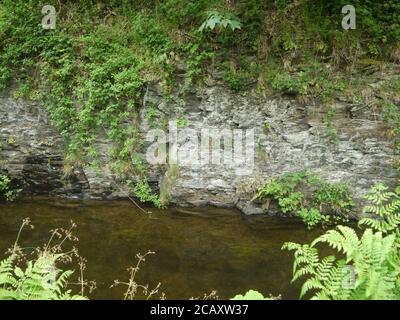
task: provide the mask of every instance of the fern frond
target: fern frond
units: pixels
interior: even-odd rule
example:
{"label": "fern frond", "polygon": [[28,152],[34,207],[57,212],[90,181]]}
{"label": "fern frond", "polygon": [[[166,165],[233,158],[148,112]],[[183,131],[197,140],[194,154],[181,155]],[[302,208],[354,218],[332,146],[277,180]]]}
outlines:
{"label": "fern frond", "polygon": [[313,247],[319,243],[326,243],[334,249],[337,249],[338,251],[351,256],[353,252],[359,249],[359,239],[356,233],[353,228],[338,225],[337,228],[340,231],[334,230],[329,230],[323,235],[314,240],[311,245]]}
{"label": "fern frond", "polygon": [[73,271],[68,270],[63,272],[55,267],[56,262],[63,255],[54,255],[47,253],[43,253],[34,261],[28,261],[25,271],[14,265],[15,257],[12,256],[0,262],[0,300],[6,299],[25,300],[52,300],[87,299],[78,295],[71,296],[70,291],[64,291],[68,278],[72,275]]}

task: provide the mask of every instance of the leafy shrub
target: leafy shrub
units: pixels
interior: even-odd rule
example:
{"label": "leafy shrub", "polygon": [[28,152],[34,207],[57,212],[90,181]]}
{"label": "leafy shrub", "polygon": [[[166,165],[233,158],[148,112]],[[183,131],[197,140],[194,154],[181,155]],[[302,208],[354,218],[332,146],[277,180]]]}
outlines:
{"label": "leafy shrub", "polygon": [[276,200],[282,213],[296,213],[310,228],[320,223],[328,223],[342,220],[346,220],[346,216],[350,211],[353,205],[352,197],[348,190],[347,186],[340,184],[332,184],[320,179],[318,176],[306,170],[301,172],[286,174],[279,179],[273,178],[260,189],[253,199],[257,199],[267,201]]}
{"label": "leafy shrub", "polygon": [[144,180],[138,180],[135,185],[133,190],[133,194],[142,202],[149,202],[153,204],[157,207],[161,207],[161,205],[159,197],[154,194],[153,193],[146,179],[142,179]]}
{"label": "leafy shrub", "polygon": [[10,184],[11,184],[11,180],[8,176],[1,174],[0,175],[0,200],[5,199],[3,200],[11,201],[15,199],[19,190],[12,190]]}
{"label": "leafy shrub", "polygon": [[315,191],[313,198],[313,203],[318,206],[320,211],[324,211],[337,214],[344,213],[348,213],[351,209],[354,203],[347,186],[341,183],[331,184],[325,181],[320,181],[318,187]]}
{"label": "leafy shrub", "polygon": [[208,13],[207,18],[204,23],[200,26],[199,31],[202,32],[207,29],[213,30],[217,27],[224,29],[228,28],[228,27],[233,31],[236,29],[241,29],[241,22],[236,16],[231,13],[226,11],[224,12],[214,10],[209,12]]}
{"label": "leafy shrub", "polygon": [[308,227],[311,228],[321,223],[325,223],[329,222],[329,218],[325,215],[321,214],[321,213],[318,209],[314,208],[309,209],[307,208],[301,208],[298,212],[299,216]]}
{"label": "leafy shrub", "polygon": [[228,69],[225,75],[225,80],[229,86],[231,90],[238,92],[244,92],[248,85],[251,81],[251,73],[247,70],[241,70],[241,69],[233,71],[230,69]]}
{"label": "leafy shrub", "polygon": [[298,66],[298,70],[291,72],[278,68],[270,70],[270,77],[272,89],[278,92],[295,95],[308,95],[317,98],[325,98],[330,97],[335,93],[343,91],[345,87],[343,80],[332,74],[332,71],[324,65],[316,62],[308,62]]}

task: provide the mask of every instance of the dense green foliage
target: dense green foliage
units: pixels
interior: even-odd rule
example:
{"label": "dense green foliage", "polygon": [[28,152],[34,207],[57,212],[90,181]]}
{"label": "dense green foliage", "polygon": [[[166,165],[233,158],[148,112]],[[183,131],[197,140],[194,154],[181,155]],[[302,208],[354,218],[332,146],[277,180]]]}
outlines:
{"label": "dense green foliage", "polygon": [[[295,258],[293,276],[293,281],[303,277],[307,278],[302,287],[301,297],[309,293],[312,299],[327,299],[340,300],[355,299],[359,300],[376,299],[400,299],[400,266],[399,235],[398,228],[400,224],[399,214],[400,214],[399,196],[391,192],[387,192],[385,187],[379,184],[374,186],[366,197],[372,204],[365,207],[364,212],[377,215],[372,218],[364,218],[359,222],[360,226],[369,226],[360,238],[353,228],[345,226],[338,226],[337,229],[327,231],[324,235],[320,236],[309,245],[302,245],[295,243],[285,243],[284,249],[293,250]],[[333,249],[337,250],[342,258],[339,259],[333,255],[321,258],[317,248],[318,244],[326,244]]]}
{"label": "dense green foliage", "polygon": [[283,213],[295,213],[306,223],[308,227],[312,227],[320,223],[336,222],[340,220],[345,220],[353,205],[352,197],[347,188],[344,184],[332,184],[323,180],[316,175],[306,170],[301,172],[285,174],[280,179],[274,178],[263,186],[258,192],[254,199],[259,199],[267,202],[267,206],[273,200],[277,201],[280,209]]}

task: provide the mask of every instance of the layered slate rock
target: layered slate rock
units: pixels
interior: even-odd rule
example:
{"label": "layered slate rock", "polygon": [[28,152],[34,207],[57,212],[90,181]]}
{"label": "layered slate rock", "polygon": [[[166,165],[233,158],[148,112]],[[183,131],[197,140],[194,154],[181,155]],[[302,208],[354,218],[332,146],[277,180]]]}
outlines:
{"label": "layered slate rock", "polygon": [[[392,163],[399,156],[385,135],[387,129],[378,111],[367,106],[356,106],[345,100],[337,99],[332,109],[336,112],[331,122],[337,133],[336,142],[329,136],[326,120],[326,109],[318,102],[300,103],[290,98],[259,98],[238,95],[219,85],[194,90],[186,95],[184,105],[178,105],[164,100],[157,85],[147,87],[141,112],[142,120],[140,126],[141,136],[145,139],[147,132],[155,127],[162,128],[159,124],[180,117],[185,118],[185,124],[178,131],[177,145],[182,151],[194,152],[185,135],[181,134],[184,130],[189,130],[200,139],[202,129],[209,128],[235,130],[245,130],[254,129],[254,165],[248,174],[237,174],[237,168],[208,163],[200,165],[179,165],[179,175],[169,189],[170,201],[174,204],[182,206],[206,206],[237,207],[247,214],[266,212],[261,205],[250,201],[256,189],[271,177],[308,168],[331,182],[344,182],[348,184],[356,199],[360,200],[372,184],[379,181],[394,186],[397,182],[397,172]],[[72,197],[97,198],[97,199],[122,197],[126,195],[116,182],[110,168],[107,152],[111,145],[105,134],[95,144],[101,155],[102,170],[96,172],[89,168],[76,168],[66,177],[63,169],[64,145],[63,137],[51,126],[48,116],[38,104],[13,99],[10,93],[4,93],[0,100],[0,116],[1,166],[28,194],[54,194]],[[162,164],[151,167],[149,173],[151,185],[157,188],[169,165]],[[149,107],[157,109],[157,116],[150,121],[144,119]],[[243,152],[239,160],[247,161]]]}

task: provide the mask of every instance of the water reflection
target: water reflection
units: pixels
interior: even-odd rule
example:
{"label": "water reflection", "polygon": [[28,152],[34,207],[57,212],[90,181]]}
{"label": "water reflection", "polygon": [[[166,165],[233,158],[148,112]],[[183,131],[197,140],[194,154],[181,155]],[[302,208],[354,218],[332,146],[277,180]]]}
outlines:
{"label": "water reflection", "polygon": [[93,299],[122,299],[123,287],[109,288],[115,279],[127,280],[127,267],[135,264],[135,256],[137,252],[145,253],[149,250],[157,252],[147,259],[138,277],[141,283],[148,283],[153,287],[162,282],[162,289],[168,299],[184,299],[200,296],[216,289],[220,298],[228,298],[252,288],[264,293],[281,294],[283,299],[298,299],[299,285],[291,285],[292,253],[280,251],[282,244],[286,241],[309,242],[322,232],[320,230],[308,231],[301,222],[291,219],[260,216],[248,217],[233,209],[204,208],[200,209],[173,208],[162,211],[151,208],[152,214],[146,214],[136,209],[129,201],[69,201],[39,198],[21,200],[14,203],[0,205],[0,257],[14,241],[23,217],[30,217],[35,226],[34,230],[24,232],[21,238],[22,245],[31,247],[47,241],[50,229],[57,227],[67,227],[72,219],[78,226],[76,233],[80,240],[78,246],[81,253],[87,260],[87,278],[96,280],[98,289],[89,297]]}

